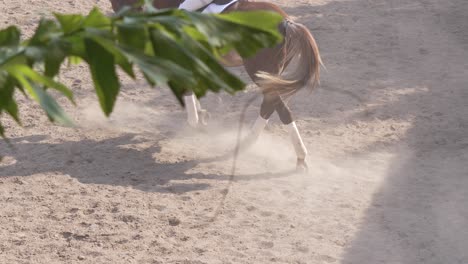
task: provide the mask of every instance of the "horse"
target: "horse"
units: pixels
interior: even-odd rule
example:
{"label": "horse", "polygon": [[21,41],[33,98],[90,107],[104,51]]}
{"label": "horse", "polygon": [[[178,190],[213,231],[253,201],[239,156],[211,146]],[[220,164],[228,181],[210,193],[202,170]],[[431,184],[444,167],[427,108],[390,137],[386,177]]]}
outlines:
{"label": "horse", "polygon": [[[253,56],[248,58],[242,58],[232,51],[219,61],[226,67],[236,67],[243,66],[253,82],[262,89],[263,100],[261,104],[259,116],[252,126],[250,133],[245,142],[253,143],[264,129],[273,113],[277,112],[282,123],[288,127],[290,137],[296,153],[297,158],[296,169],[302,172],[307,171],[308,167],[305,159],[308,154],[290,110],[285,100],[299,90],[307,86],[312,89],[319,84],[321,60],[319,49],[313,36],[306,26],[294,21],[278,6],[272,3],[247,0],[237,0],[231,4],[232,0],[214,0],[213,3],[220,5],[231,3],[222,13],[237,11],[270,11],[279,14],[283,19],[278,28],[283,37],[283,42],[274,47],[262,49]],[[201,109],[199,103],[194,95],[190,94],[184,98],[188,119],[188,123],[192,126],[197,126],[204,122],[205,111]],[[177,8],[184,0],[154,0],[153,4],[156,9]],[[114,11],[118,11],[125,5],[132,5],[139,0],[110,0]],[[285,69],[294,64],[294,69]]]}

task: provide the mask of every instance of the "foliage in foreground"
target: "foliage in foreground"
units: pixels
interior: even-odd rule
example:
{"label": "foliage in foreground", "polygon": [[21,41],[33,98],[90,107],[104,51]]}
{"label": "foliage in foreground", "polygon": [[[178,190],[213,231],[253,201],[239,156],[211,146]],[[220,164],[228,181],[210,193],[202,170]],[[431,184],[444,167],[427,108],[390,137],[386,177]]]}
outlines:
{"label": "foliage in foreground", "polygon": [[[86,16],[75,14],[55,14],[55,19],[41,19],[34,35],[29,39],[21,41],[21,34],[17,27],[11,26],[0,31],[0,118],[3,113],[8,114],[20,123],[18,107],[14,96],[16,89],[39,103],[51,121],[67,125],[72,123],[60,106],[49,93],[48,89],[55,89],[73,102],[73,93],[69,88],[55,80],[65,62],[85,62],[89,68],[101,108],[106,115],[111,114],[121,85],[115,69],[119,67],[130,77],[135,78],[135,68],[142,72],[147,82],[152,86],[167,85],[182,104],[182,95],[191,90],[199,97],[205,95],[207,91],[217,92],[222,90],[233,93],[244,88],[244,84],[220,65],[217,59],[230,50],[234,49],[243,57],[254,55],[261,48],[273,46],[282,39],[276,29],[281,18],[273,13],[265,12],[243,12],[218,15],[208,15],[177,10],[155,10],[145,13],[134,13],[129,8],[125,8],[113,17],[104,16],[98,9],[94,9]],[[0,121],[0,135],[4,137],[4,128]]]}

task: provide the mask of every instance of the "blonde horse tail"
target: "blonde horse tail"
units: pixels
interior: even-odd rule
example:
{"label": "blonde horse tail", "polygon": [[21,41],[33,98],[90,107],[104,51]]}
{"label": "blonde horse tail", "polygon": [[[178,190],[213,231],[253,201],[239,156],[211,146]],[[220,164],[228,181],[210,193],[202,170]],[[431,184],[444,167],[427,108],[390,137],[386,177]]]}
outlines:
{"label": "blonde horse tail", "polygon": [[284,39],[282,51],[284,56],[279,74],[275,75],[265,72],[260,72],[256,74],[259,79],[258,83],[265,92],[274,92],[287,97],[295,93],[304,87],[308,86],[312,90],[319,84],[320,74],[320,66],[323,65],[317,44],[313,36],[310,32],[304,25],[285,19],[280,26],[280,30],[284,32]]}

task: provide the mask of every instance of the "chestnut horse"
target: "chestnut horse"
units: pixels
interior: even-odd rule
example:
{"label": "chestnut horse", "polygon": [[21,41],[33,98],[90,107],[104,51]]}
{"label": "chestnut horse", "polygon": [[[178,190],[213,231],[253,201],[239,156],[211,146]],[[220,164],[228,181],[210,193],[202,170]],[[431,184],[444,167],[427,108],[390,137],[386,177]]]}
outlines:
{"label": "chestnut horse", "polygon": [[[242,11],[270,11],[278,13],[284,18],[278,29],[284,37],[283,42],[275,47],[263,49],[253,56],[248,58],[242,58],[234,53],[230,53],[221,60],[224,65],[229,67],[244,66],[251,79],[263,90],[263,101],[260,108],[259,116],[254,124],[246,142],[253,143],[258,137],[267,124],[268,120],[276,110],[283,124],[288,126],[289,133],[297,156],[297,169],[301,171],[307,170],[306,158],[307,152],[291,113],[291,112],[284,100],[302,88],[308,86],[311,90],[318,84],[320,72],[321,60],[318,47],[310,31],[303,25],[294,21],[279,7],[269,2],[256,2],[248,0],[239,0],[226,8],[223,12]],[[190,95],[185,97],[189,125],[195,126],[203,122],[203,116],[198,116],[203,113],[194,95]],[[157,9],[172,8],[177,8],[184,0],[156,0],[152,3]],[[116,12],[125,5],[132,5],[138,0],[110,0],[114,11]],[[214,4],[227,4],[232,0],[213,0]],[[290,67],[286,67],[294,60]]]}

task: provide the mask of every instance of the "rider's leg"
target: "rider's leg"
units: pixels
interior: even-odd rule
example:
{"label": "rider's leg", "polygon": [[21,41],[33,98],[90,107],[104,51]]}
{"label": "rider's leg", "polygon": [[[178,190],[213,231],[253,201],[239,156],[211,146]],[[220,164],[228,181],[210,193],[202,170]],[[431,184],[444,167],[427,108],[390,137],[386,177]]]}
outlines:
{"label": "rider's leg", "polygon": [[186,0],[179,5],[179,9],[183,9],[189,11],[195,11],[211,3],[213,1],[211,0]]}

